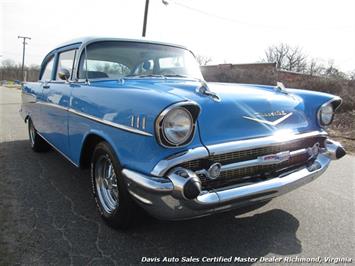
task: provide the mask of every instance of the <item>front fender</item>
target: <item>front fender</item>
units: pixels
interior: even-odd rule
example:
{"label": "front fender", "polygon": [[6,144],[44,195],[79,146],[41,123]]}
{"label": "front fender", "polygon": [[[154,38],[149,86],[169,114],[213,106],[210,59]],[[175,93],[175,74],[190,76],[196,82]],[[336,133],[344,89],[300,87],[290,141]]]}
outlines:
{"label": "front fender", "polygon": [[319,109],[323,104],[333,100],[335,101],[335,104],[334,109],[336,110],[340,105],[342,101],[339,97],[331,94],[320,92],[307,90],[295,89],[287,89],[290,93],[302,98],[305,112],[312,120],[314,124],[315,125],[319,126],[317,115]]}
{"label": "front fender", "polygon": [[[71,111],[69,114],[69,135],[73,161],[80,162],[82,148],[85,142],[85,138],[90,134],[95,134],[103,138],[110,144],[117,155],[122,167],[138,171],[144,173],[149,173],[158,162],[173,154],[181,152],[191,148],[201,146],[201,143],[198,132],[198,128],[196,128],[194,137],[188,146],[177,148],[164,148],[156,141],[154,125],[156,117],[168,106],[174,103],[185,100],[184,98],[168,93],[164,93],[154,90],[141,88],[118,86],[115,80],[116,86],[109,87],[111,83],[99,84],[84,85],[76,87],[72,90]],[[125,130],[112,125],[120,125],[133,130]],[[145,123],[144,128],[142,122],[144,117]],[[134,116],[134,120],[132,124],[132,116]],[[100,120],[91,119],[94,117]],[[140,134],[144,132],[149,134]],[[137,127],[138,121],[139,116],[139,124]],[[134,132],[138,130],[141,132]]]}

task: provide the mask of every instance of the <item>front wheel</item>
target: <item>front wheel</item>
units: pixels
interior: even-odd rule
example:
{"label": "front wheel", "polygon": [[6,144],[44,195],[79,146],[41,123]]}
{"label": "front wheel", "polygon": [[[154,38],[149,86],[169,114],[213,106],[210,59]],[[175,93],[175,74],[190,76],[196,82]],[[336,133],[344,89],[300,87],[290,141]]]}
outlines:
{"label": "front wheel", "polygon": [[120,165],[111,147],[105,142],[100,142],[95,148],[91,162],[91,169],[93,193],[99,211],[104,220],[111,226],[121,228],[127,228],[130,224],[132,218],[136,211],[136,207],[130,196],[123,178]]}

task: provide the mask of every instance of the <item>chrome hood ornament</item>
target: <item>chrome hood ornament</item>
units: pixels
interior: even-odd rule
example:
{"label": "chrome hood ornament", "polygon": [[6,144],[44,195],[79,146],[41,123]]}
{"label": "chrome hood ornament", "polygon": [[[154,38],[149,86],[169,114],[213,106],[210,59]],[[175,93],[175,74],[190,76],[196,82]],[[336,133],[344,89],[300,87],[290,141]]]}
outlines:
{"label": "chrome hood ornament", "polygon": [[267,124],[273,126],[275,126],[279,124],[285,120],[293,114],[292,112],[288,113],[287,113],[284,111],[274,111],[276,112],[266,113],[255,113],[256,116],[265,117],[271,117],[283,115],[280,118],[273,121],[269,121],[264,119],[261,119],[254,117],[243,116],[243,118],[251,120],[257,122]]}
{"label": "chrome hood ornament", "polygon": [[281,82],[277,82],[276,86],[274,87],[275,89],[276,90],[283,93],[288,94],[288,93],[283,83]]}
{"label": "chrome hood ornament", "polygon": [[211,98],[215,101],[220,102],[221,100],[219,96],[216,93],[209,90],[207,83],[203,80],[199,80],[201,84],[196,90],[196,92],[200,94],[205,95]]}

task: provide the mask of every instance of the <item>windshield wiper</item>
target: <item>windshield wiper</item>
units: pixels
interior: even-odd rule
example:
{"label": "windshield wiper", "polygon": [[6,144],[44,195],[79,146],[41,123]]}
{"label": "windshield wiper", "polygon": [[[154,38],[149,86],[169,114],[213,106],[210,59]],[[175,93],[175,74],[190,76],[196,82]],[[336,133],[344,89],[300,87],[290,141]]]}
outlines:
{"label": "windshield wiper", "polygon": [[128,75],[123,78],[138,78],[153,77],[158,77],[162,78],[166,77],[164,75],[154,74],[148,74],[144,75],[145,74],[141,75]]}
{"label": "windshield wiper", "polygon": [[186,75],[174,74],[166,74],[162,76],[167,77],[175,77],[188,78],[192,78]]}

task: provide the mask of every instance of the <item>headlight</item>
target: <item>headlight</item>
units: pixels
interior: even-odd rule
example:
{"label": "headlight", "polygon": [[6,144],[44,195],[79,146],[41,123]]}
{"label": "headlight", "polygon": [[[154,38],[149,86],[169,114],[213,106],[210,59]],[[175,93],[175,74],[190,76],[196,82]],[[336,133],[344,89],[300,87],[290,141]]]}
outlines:
{"label": "headlight", "polygon": [[334,114],[334,112],[333,105],[330,103],[325,105],[320,108],[319,118],[321,125],[328,125],[332,122]]}
{"label": "headlight", "polygon": [[186,145],[190,143],[194,136],[196,120],[200,112],[200,108],[195,102],[189,101],[185,101],[183,102],[179,102],[171,105],[161,112],[156,119],[155,124],[155,128],[156,136],[158,143],[164,147],[169,148],[180,147]]}
{"label": "headlight", "polygon": [[175,145],[179,145],[187,141],[191,135],[193,127],[193,122],[192,117],[189,111],[182,107],[180,107],[171,110],[167,113],[162,122],[162,130],[165,138],[170,144]]}

